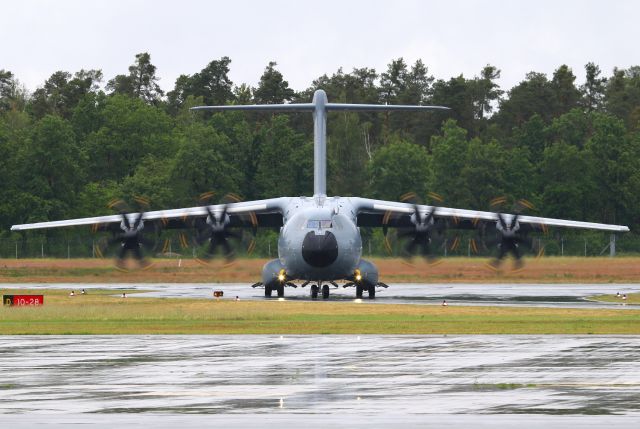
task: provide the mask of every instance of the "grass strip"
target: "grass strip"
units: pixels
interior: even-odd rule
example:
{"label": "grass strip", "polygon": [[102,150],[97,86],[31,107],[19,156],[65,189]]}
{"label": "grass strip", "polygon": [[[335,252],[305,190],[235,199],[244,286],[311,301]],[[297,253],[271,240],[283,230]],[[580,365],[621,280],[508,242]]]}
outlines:
{"label": "grass strip", "polygon": [[32,292],[45,294],[45,305],[40,307],[0,307],[0,334],[294,334],[640,334],[640,310],[600,309],[561,309],[530,307],[493,307],[421,305],[387,305],[360,303],[269,301],[242,301],[203,299],[123,298],[111,295],[115,291],[92,291],[90,295],[67,297],[66,292],[37,290]]}
{"label": "grass strip", "polygon": [[[506,261],[498,272],[487,268],[488,258],[451,257],[442,259],[436,264],[430,264],[419,259],[408,265],[404,259],[392,258],[371,258],[379,268],[381,280],[386,283],[405,282],[430,283],[631,283],[640,282],[640,257],[548,257],[537,259],[527,258],[524,269],[514,271],[512,261]],[[237,282],[251,284],[260,279],[265,259],[239,259],[229,266],[223,261],[214,261],[205,266],[192,259],[154,259],[152,266],[144,270],[136,269],[134,263],[129,271],[122,272],[115,269],[112,260],[96,259],[0,259],[0,282],[11,283],[52,283],[56,282],[75,283],[152,283],[156,282],[187,283]]]}
{"label": "grass strip", "polygon": [[589,297],[589,299],[596,301],[607,302],[621,304],[640,304],[640,294],[628,294],[626,299],[623,299],[621,294],[620,296],[614,295],[598,295]]}

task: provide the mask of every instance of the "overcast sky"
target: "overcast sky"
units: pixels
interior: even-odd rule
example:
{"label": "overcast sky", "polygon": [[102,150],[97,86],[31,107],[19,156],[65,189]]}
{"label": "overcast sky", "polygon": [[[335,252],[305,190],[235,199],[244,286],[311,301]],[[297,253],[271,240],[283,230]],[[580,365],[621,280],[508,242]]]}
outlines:
{"label": "overcast sky", "polygon": [[103,69],[105,81],[125,72],[137,53],[149,52],[164,91],[171,90],[178,75],[198,72],[212,60],[228,55],[232,60],[230,77],[235,84],[246,83],[255,86],[267,63],[272,59],[295,90],[307,89],[312,80],[325,73],[331,74],[341,67],[347,72],[356,67],[373,67],[380,73],[392,59],[403,57],[409,64],[421,58],[436,78],[447,79],[456,75],[475,76],[487,62],[502,69],[501,87],[507,90],[522,80],[526,73],[533,70],[550,74],[562,63],[572,66],[580,84],[584,79],[584,64],[593,60],[608,76],[615,65],[622,68],[640,64],[640,0],[591,1],[543,0],[420,1],[416,0],[316,1],[271,0],[267,1],[139,0],[0,0],[0,69],[10,70],[32,91],[57,70]]}

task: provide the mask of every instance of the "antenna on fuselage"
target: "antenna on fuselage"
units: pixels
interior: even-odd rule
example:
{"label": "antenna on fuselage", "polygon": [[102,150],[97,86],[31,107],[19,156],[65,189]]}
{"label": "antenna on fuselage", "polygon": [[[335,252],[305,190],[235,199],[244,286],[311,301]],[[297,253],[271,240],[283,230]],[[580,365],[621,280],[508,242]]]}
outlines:
{"label": "antenna on fuselage", "polygon": [[204,110],[215,111],[238,110],[269,111],[290,112],[307,111],[312,112],[314,120],[314,197],[326,197],[326,125],[327,111],[426,111],[445,111],[451,109],[441,106],[393,105],[358,104],[329,103],[324,90],[319,89],[315,92],[311,103],[282,104],[248,105],[204,106],[194,107],[190,110]]}

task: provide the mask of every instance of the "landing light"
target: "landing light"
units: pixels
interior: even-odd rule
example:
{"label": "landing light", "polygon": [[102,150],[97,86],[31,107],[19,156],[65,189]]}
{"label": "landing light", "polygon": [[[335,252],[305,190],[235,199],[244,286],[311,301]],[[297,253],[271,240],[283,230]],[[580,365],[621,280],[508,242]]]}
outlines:
{"label": "landing light", "polygon": [[355,277],[356,281],[360,281],[362,278],[363,277],[359,274],[358,273]]}
{"label": "landing light", "polygon": [[282,282],[285,280],[285,275],[281,273],[278,276],[278,280]]}

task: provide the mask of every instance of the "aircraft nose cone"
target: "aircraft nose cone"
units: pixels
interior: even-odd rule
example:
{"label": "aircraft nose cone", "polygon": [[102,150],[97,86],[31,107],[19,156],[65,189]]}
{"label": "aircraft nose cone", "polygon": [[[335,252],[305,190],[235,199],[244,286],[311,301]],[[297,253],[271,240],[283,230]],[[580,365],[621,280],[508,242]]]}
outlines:
{"label": "aircraft nose cone", "polygon": [[308,232],[303,241],[302,248],[302,255],[304,260],[311,266],[320,268],[329,266],[337,259],[338,253],[338,247],[335,235],[328,231],[323,235],[317,235],[312,231]]}

